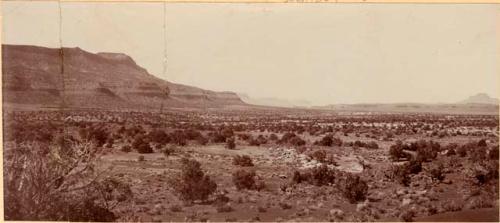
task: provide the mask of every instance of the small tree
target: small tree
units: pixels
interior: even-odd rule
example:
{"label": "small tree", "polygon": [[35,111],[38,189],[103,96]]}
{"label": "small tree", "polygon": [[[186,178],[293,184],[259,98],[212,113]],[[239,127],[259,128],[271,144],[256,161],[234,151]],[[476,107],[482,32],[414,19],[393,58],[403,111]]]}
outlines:
{"label": "small tree", "polygon": [[193,159],[182,158],[181,162],[182,164],[181,175],[177,176],[171,183],[174,189],[177,193],[180,199],[188,202],[192,202],[197,200],[205,201],[211,194],[215,192],[217,188],[217,184],[207,175],[203,172],[201,168],[201,164],[197,161]]}

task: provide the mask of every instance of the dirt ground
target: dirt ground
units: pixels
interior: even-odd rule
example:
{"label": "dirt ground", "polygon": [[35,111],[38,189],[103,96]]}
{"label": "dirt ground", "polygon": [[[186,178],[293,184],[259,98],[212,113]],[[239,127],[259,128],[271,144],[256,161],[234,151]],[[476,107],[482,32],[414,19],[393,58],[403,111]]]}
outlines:
{"label": "dirt ground", "polygon": [[[414,220],[425,221],[498,221],[498,192],[485,190],[470,186],[459,168],[455,169],[446,166],[446,180],[442,182],[434,182],[423,171],[412,177],[412,185],[405,187],[384,177],[388,167],[393,164],[388,158],[389,146],[395,142],[379,142],[380,149],[373,149],[345,147],[324,148],[337,159],[337,170],[361,174],[368,183],[368,198],[365,202],[350,203],[335,186],[324,186],[320,187],[304,184],[297,185],[284,191],[280,190],[280,185],[290,182],[293,170],[307,168],[315,163],[293,149],[276,145],[265,145],[257,146],[237,145],[236,150],[228,150],[221,144],[203,146],[191,145],[182,148],[182,152],[166,157],[162,153],[140,154],[133,152],[128,153],[113,151],[101,158],[102,165],[114,166],[110,174],[118,177],[131,185],[134,194],[133,205],[125,204],[118,207],[113,211],[122,217],[118,220],[163,221],[401,221],[401,215],[410,210],[414,213]],[[217,183],[219,190],[224,190],[231,201],[227,204],[233,208],[228,212],[221,212],[213,205],[206,203],[185,204],[177,197],[168,180],[180,173],[180,159],[183,155],[200,161],[203,170]],[[246,190],[237,190],[231,180],[232,173],[239,168],[253,169],[266,184],[266,188],[260,191]],[[251,157],[255,166],[251,167],[237,167],[231,163],[234,155],[247,155]],[[441,143],[466,142],[472,137],[456,137],[437,140]],[[368,140],[362,137],[342,137],[343,141]],[[465,158],[453,157],[449,162],[465,163]],[[368,168],[361,165],[360,160],[367,164]],[[144,156],[144,161],[138,161],[140,156]],[[303,136],[312,141],[314,137]],[[477,205],[478,202],[488,203],[484,205]]]}

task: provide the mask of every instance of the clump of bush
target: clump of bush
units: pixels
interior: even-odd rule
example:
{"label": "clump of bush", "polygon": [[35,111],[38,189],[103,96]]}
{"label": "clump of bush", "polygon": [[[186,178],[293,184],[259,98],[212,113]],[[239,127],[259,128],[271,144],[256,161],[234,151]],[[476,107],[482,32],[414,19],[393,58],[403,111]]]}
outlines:
{"label": "clump of bush", "polygon": [[422,171],[422,161],[418,159],[413,158],[408,162],[402,165],[396,165],[392,166],[389,174],[388,177],[389,178],[396,181],[405,186],[409,186],[411,180],[410,175],[413,174],[417,174]]}
{"label": "clump of bush", "polygon": [[236,146],[234,138],[228,138],[226,142],[226,148],[232,150],[233,148],[234,150]]}
{"label": "clump of bush", "polygon": [[[437,154],[439,146],[438,147],[432,146],[435,145],[432,141],[430,141],[430,145],[425,147],[419,147],[417,150],[417,159],[421,160],[425,162],[431,161],[435,159],[437,156]],[[437,145],[439,145],[438,143]]]}
{"label": "clump of bush", "polygon": [[176,146],[172,145],[173,146],[168,146],[162,150],[162,154],[163,153],[165,157],[167,157],[173,154],[178,150]]}
{"label": "clump of bush", "polygon": [[491,160],[498,160],[499,158],[499,149],[498,145],[493,147],[492,147],[490,151],[489,149],[488,155]]}
{"label": "clump of bush", "polygon": [[132,151],[132,149],[130,145],[125,145],[121,147],[121,151],[126,152],[127,153]]}
{"label": "clump of bush", "polygon": [[317,150],[311,154],[310,157],[313,159],[317,160],[319,162],[323,163],[325,161],[326,157],[327,156],[326,151],[322,150]]}
{"label": "clump of bush", "polygon": [[494,179],[498,179],[499,175],[499,164],[498,160],[490,160],[486,161],[482,161],[474,163],[474,164],[471,171],[472,171],[472,176],[476,185],[484,185],[488,183],[492,180]]}
{"label": "clump of bush", "polygon": [[182,165],[181,174],[172,180],[171,184],[181,200],[191,202],[198,200],[204,201],[213,193],[217,190],[217,184],[207,175],[203,172],[201,168],[201,164],[197,161],[193,159],[182,158],[181,161]]}
{"label": "clump of bush", "polygon": [[367,183],[358,176],[356,176],[352,174],[348,174],[346,178],[343,182],[342,189],[344,196],[352,203],[356,203],[354,202],[365,200],[367,194],[368,188],[368,187]]}
{"label": "clump of bush", "polygon": [[[4,162],[4,216],[5,220],[44,221],[114,221],[118,217],[110,210],[118,204],[126,201],[133,196],[129,186],[115,178],[103,176],[99,171],[94,169],[94,163],[99,156],[95,156],[98,148],[91,144],[75,144],[68,148],[62,148],[54,144],[48,146],[49,153],[44,154],[39,152],[41,149],[39,144],[26,143],[20,145],[13,150],[5,151]],[[78,163],[80,168],[74,172]],[[73,152],[68,153],[68,149]]]}
{"label": "clump of bush", "polygon": [[237,155],[233,157],[233,165],[246,166],[254,166],[254,165],[251,158],[247,155]]}
{"label": "clump of bush", "polygon": [[305,145],[306,142],[303,140],[298,136],[294,133],[288,132],[289,133],[285,133],[279,141],[280,144],[284,144],[288,143],[295,146],[301,146]]}
{"label": "clump of bush", "polygon": [[408,158],[408,154],[403,151],[403,144],[401,141],[397,141],[396,144],[390,146],[389,155],[390,159],[394,161],[399,161],[399,160],[404,158]]}
{"label": "clump of bush", "polygon": [[303,183],[301,182],[306,182],[312,185],[319,186],[327,185],[330,184],[334,184],[337,174],[335,170],[330,169],[327,165],[323,164],[323,165],[315,167],[303,173],[298,172],[300,171],[295,171],[293,175],[292,182],[296,184]]}
{"label": "clump of bush", "polygon": [[430,174],[432,179],[440,181],[443,181],[445,177],[443,169],[444,169],[444,165],[440,162],[439,164],[433,165],[429,171]]}
{"label": "clump of bush", "polygon": [[317,141],[314,143],[315,145],[328,146],[328,147],[335,146],[342,146],[342,140],[341,140],[338,138],[333,137],[331,134],[329,134],[325,136],[319,141]]}
{"label": "clump of bush", "polygon": [[143,155],[139,155],[141,156],[138,156],[138,161],[140,162],[145,161],[145,157]]}
{"label": "clump of bush", "polygon": [[132,144],[132,147],[138,151],[138,153],[153,153],[153,149],[151,147],[149,143],[149,141],[145,136],[141,134],[137,134],[134,138],[134,140]]}
{"label": "clump of bush", "polygon": [[235,172],[234,172],[232,176],[232,180],[234,184],[238,190],[246,189],[251,190],[261,190],[265,188],[265,186],[264,182],[255,180],[256,176],[256,172],[252,170],[248,170],[240,169]]}

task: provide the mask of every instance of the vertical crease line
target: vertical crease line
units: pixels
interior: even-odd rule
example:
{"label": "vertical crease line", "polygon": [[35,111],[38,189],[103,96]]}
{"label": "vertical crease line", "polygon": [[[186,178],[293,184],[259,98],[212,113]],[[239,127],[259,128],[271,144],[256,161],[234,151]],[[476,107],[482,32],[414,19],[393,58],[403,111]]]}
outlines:
{"label": "vertical crease line", "polygon": [[[162,78],[166,78],[167,62],[167,43],[166,24],[166,0],[164,0],[163,3],[163,18],[162,16],[163,22],[163,49],[162,68]],[[160,114],[164,113],[163,112],[164,102],[165,101],[160,98],[161,102],[160,110]],[[165,96],[169,98],[170,90],[167,84],[167,90],[168,94]]]}
{"label": "vertical crease line", "polygon": [[62,37],[62,29],[63,31],[62,22],[62,11],[61,0],[58,0],[59,24],[59,42],[60,48],[59,52],[61,61],[60,71],[61,85],[61,109],[64,111],[66,107],[66,97],[65,90],[66,92],[65,79],[65,69],[64,64],[65,62],[64,57],[64,53]]}
{"label": "vertical crease line", "polygon": [[[66,127],[66,104],[65,95],[66,97],[65,91],[66,89],[65,82],[64,51],[62,41],[62,11],[61,0],[56,1],[58,5],[59,19],[59,42],[60,48],[59,53],[61,60],[60,74],[61,80],[61,104],[60,108],[62,113],[63,121],[62,119],[63,127],[63,138],[66,137],[68,131]],[[69,210],[69,206],[65,206],[67,213]],[[64,219],[69,222],[69,217],[68,219]],[[67,199],[66,196],[65,199]]]}

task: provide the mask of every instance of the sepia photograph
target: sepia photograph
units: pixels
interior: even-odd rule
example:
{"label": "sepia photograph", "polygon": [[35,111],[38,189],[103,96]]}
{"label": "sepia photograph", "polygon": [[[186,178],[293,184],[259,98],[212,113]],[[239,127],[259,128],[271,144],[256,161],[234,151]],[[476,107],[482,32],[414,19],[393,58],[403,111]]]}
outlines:
{"label": "sepia photograph", "polygon": [[1,1],[2,143],[3,178],[1,214],[4,221],[122,222],[494,222],[499,222],[499,134],[500,4],[360,3],[230,3],[147,1],[22,1]]}

